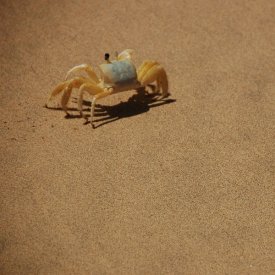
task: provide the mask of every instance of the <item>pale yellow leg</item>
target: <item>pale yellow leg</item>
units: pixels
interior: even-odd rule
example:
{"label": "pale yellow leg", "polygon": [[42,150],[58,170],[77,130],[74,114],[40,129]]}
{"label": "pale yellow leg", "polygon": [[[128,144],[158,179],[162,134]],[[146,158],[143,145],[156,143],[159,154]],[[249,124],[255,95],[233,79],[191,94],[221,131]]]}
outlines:
{"label": "pale yellow leg", "polygon": [[146,65],[149,65],[147,64],[151,62],[147,60],[145,61],[141,64],[137,70],[137,74],[140,76],[142,71]]}
{"label": "pale yellow leg", "polygon": [[90,79],[80,77],[76,77],[76,78],[62,82],[55,87],[55,88],[50,95],[48,99],[48,103],[51,100],[65,89],[68,85],[72,84],[75,87],[77,87],[78,83],[83,83],[89,80]]}
{"label": "pale yellow leg", "polygon": [[61,99],[61,105],[66,114],[68,115],[67,108],[67,104],[70,98],[71,94],[73,88],[78,88],[84,83],[89,83],[91,80],[87,78],[80,77],[76,77],[70,80],[66,81],[65,81],[59,84],[52,92],[46,104],[46,108],[47,107],[49,102],[52,98],[56,96],[63,91],[65,91],[64,92]]}
{"label": "pale yellow leg", "polygon": [[92,125],[93,122],[94,111],[95,105],[97,100],[101,98],[106,97],[112,94],[113,93],[113,89],[111,88],[107,90],[106,90],[103,92],[94,96],[92,101],[91,110],[91,114],[90,121]]}
{"label": "pale yellow leg", "polygon": [[99,87],[93,83],[84,83],[80,88],[79,92],[78,107],[81,116],[84,117],[83,114],[83,96],[85,92],[88,92],[91,96],[101,93],[105,92],[103,91],[105,90]]}
{"label": "pale yellow leg", "polygon": [[145,64],[141,66],[140,72],[138,74],[138,79],[142,86],[145,86],[156,81],[157,83],[157,89],[162,92],[162,97],[166,97],[168,94],[168,81],[166,73],[163,67],[156,62],[152,61],[147,61],[147,64],[145,61]]}
{"label": "pale yellow leg", "polygon": [[160,70],[161,72],[162,67],[159,65],[154,65],[148,70],[147,70],[141,80],[141,84],[144,86],[145,86],[157,80]]}
{"label": "pale yellow leg", "polygon": [[132,57],[133,52],[134,54],[134,50],[130,49],[127,49],[125,50],[119,54],[117,52],[116,57],[116,59],[120,61],[121,60],[131,59]]}
{"label": "pale yellow leg", "polygon": [[74,67],[70,70],[68,72],[66,75],[66,76],[65,80],[69,80],[68,79],[72,73],[75,73],[81,71],[85,71],[89,76],[93,82],[98,83],[100,82],[99,78],[97,76],[92,67],[86,64],[81,64],[83,65],[79,65]]}
{"label": "pale yellow leg", "polygon": [[62,108],[67,115],[69,115],[69,113],[67,111],[67,104],[71,95],[72,91],[72,87],[66,87],[62,96],[61,100],[61,104]]}
{"label": "pale yellow leg", "polygon": [[66,82],[63,82],[56,86],[56,87],[49,96],[47,101],[46,106],[47,106],[50,101],[61,92],[64,90],[69,83],[69,81],[64,81]]}
{"label": "pale yellow leg", "polygon": [[144,61],[137,71],[138,76],[138,80],[141,82],[143,78],[147,71],[151,69],[154,65],[158,64],[157,62],[153,61]]}
{"label": "pale yellow leg", "polygon": [[162,94],[162,96],[163,98],[168,96],[169,95],[168,90],[168,80],[167,75],[164,69],[162,67],[162,69],[159,73],[159,75],[157,81],[159,88],[161,88]]}
{"label": "pale yellow leg", "polygon": [[66,114],[66,115],[70,115],[69,114],[67,111],[67,105],[71,95],[73,87],[74,88],[78,88],[85,83],[90,83],[90,79],[87,78],[77,77],[71,80],[70,81],[67,87],[64,92],[61,100],[61,104],[62,108]]}

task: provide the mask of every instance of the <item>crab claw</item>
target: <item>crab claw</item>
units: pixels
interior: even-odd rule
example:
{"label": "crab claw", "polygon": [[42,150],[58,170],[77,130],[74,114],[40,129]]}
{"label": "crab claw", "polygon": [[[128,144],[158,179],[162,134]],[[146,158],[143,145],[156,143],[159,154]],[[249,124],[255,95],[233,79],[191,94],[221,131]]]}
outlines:
{"label": "crab claw", "polygon": [[131,49],[127,49],[123,51],[119,54],[118,53],[117,60],[119,60],[132,59],[132,56],[134,52],[135,51]]}

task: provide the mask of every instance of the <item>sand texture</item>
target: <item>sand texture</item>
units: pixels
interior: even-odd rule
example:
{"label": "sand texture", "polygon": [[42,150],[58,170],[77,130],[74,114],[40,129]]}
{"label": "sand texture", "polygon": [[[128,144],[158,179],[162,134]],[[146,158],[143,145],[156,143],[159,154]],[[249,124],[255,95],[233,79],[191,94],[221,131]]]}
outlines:
{"label": "sand texture", "polygon": [[[154,1],[138,0],[121,1],[77,0],[0,0],[0,105],[1,109],[0,152],[1,156],[0,213],[0,274],[275,274],[274,206],[275,134],[275,1],[271,0],[189,0]],[[78,115],[76,101],[78,94],[75,89],[70,105],[71,119],[66,119],[63,110],[42,108],[50,92],[64,78],[67,71],[75,65],[86,63],[96,66],[104,62],[104,52],[121,51],[128,48],[135,49],[134,61],[137,66],[147,59],[158,60],[165,68],[169,78],[171,96],[166,101],[154,101],[152,97],[130,91],[101,99],[96,109],[95,130]],[[85,113],[90,109],[89,97],[85,97]],[[58,108],[60,97],[51,103]]]}

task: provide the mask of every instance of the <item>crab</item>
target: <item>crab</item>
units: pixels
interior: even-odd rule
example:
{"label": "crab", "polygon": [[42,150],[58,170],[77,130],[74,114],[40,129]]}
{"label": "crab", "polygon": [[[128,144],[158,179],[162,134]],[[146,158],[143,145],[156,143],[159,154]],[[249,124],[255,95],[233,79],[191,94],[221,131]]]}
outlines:
{"label": "crab", "polygon": [[[132,55],[134,51],[130,49],[127,49],[119,54],[115,53],[115,60],[110,61],[110,56],[107,52],[105,55],[105,63],[99,66],[100,77],[96,74],[94,70],[90,65],[84,64],[73,67],[67,74],[64,81],[57,85],[50,95],[46,104],[46,108],[54,97],[63,92],[61,99],[61,106],[67,116],[71,116],[68,112],[68,104],[73,88],[79,88],[78,109],[82,118],[88,119],[83,113],[83,98],[85,91],[92,97],[90,113],[90,121],[93,126],[93,120],[95,107],[97,100],[113,94],[130,90],[135,90],[138,92],[140,88],[145,88],[155,82],[156,82],[156,90],[160,97],[164,98],[168,96],[168,81],[166,72],[163,67],[158,62],[149,60],[143,62],[137,70],[132,60]],[[74,73],[85,72],[88,77],[78,76],[71,77]]]}

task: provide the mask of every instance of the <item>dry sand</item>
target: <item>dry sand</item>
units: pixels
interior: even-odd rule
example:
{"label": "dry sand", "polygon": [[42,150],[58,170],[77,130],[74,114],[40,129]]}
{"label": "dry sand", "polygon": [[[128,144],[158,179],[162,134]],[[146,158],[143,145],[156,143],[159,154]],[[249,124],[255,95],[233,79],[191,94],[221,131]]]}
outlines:
{"label": "dry sand", "polygon": [[[1,197],[0,250],[1,274],[275,274],[274,210],[275,56],[275,2],[270,0],[213,1],[209,0],[175,1],[92,1],[0,0],[1,134]],[[108,115],[97,113],[96,129],[84,124],[81,118],[65,119],[63,111],[43,109],[48,94],[64,77],[66,72],[75,65],[85,63],[96,65],[102,63],[105,52],[121,51],[126,48],[136,49],[135,61],[137,65],[146,59],[156,59],[166,67],[170,82],[171,101],[154,103],[144,99],[139,101],[127,100],[134,95],[134,91],[112,96],[100,101]]]}

